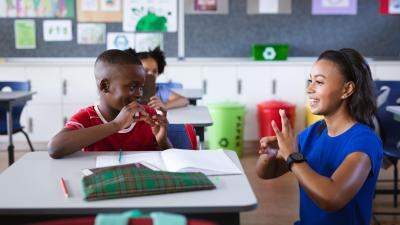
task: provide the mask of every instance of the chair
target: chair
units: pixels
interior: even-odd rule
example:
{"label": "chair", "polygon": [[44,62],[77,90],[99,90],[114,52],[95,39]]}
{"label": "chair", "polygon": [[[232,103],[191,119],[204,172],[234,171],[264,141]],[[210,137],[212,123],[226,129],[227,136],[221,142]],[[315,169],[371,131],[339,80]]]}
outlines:
{"label": "chair", "polygon": [[185,149],[197,150],[197,144],[196,133],[194,127],[190,124],[169,124],[168,129],[168,137],[171,142],[174,148]]}
{"label": "chair", "polygon": [[384,157],[390,161],[393,165],[393,190],[381,190],[377,189],[376,192],[378,194],[393,194],[393,206],[396,208],[398,204],[397,200],[399,192],[398,185],[398,168],[397,163],[400,157],[400,121],[394,121],[394,114],[386,110],[386,106],[391,105],[400,105],[400,81],[384,81],[376,80],[375,83],[375,91],[377,98],[377,118],[378,132],[382,140],[383,144]]}
{"label": "chair", "polygon": [[[13,129],[12,133],[14,134],[21,131],[26,138],[30,148],[33,153],[34,149],[28,135],[23,129],[24,128],[20,123],[20,117],[24,107],[26,103],[24,103],[20,105],[15,105],[12,109],[12,114],[13,122],[12,120],[13,125]],[[0,91],[7,91],[11,89],[11,91],[30,91],[31,89],[30,82],[28,81],[23,82],[5,81],[0,81]],[[6,109],[0,108],[0,135],[7,135],[7,122]]]}

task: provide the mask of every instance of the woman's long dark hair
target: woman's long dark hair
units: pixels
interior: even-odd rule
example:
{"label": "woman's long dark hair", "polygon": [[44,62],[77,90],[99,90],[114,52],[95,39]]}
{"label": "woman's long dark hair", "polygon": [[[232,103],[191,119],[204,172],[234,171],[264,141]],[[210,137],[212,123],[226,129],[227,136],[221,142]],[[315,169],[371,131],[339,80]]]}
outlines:
{"label": "woman's long dark hair", "polygon": [[318,61],[322,59],[331,61],[338,65],[341,73],[344,77],[346,81],[352,81],[355,85],[355,89],[353,93],[349,98],[347,106],[350,113],[358,122],[365,124],[374,129],[373,118],[376,113],[376,100],[373,89],[373,81],[370,68],[368,64],[361,54],[355,50],[350,48],[344,48],[337,51],[335,50],[328,50],[322,53],[318,58]]}
{"label": "woman's long dark hair", "polygon": [[145,59],[152,58],[156,61],[158,69],[158,73],[161,74],[164,72],[164,69],[166,65],[166,60],[164,52],[159,48],[161,47],[156,47],[156,48],[147,52],[140,52],[138,53],[138,57],[141,59]]}

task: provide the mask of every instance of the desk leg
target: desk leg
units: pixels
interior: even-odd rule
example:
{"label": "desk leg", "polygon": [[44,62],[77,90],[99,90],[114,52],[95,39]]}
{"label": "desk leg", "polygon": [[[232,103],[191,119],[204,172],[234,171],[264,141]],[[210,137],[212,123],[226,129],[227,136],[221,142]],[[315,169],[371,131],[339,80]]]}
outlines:
{"label": "desk leg", "polygon": [[195,127],[196,133],[199,137],[199,139],[200,143],[198,143],[199,147],[199,150],[204,148],[204,127]]}
{"label": "desk leg", "polygon": [[9,165],[12,165],[14,161],[14,148],[12,136],[13,127],[11,126],[13,125],[12,120],[12,107],[10,103],[7,110],[7,131],[9,140],[8,151],[9,161]]}
{"label": "desk leg", "polygon": [[197,100],[195,99],[189,99],[189,104],[192,105],[197,105]]}

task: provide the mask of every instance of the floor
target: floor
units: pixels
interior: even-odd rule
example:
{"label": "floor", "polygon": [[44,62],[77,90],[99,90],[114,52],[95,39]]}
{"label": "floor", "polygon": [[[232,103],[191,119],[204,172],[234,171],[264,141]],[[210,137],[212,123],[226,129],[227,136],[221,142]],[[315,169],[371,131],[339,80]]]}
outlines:
{"label": "floor", "polygon": [[[253,211],[241,213],[241,225],[283,225],[292,224],[298,217],[298,206],[299,202],[298,197],[298,185],[294,176],[287,174],[279,178],[272,180],[262,180],[257,177],[255,173],[255,164],[257,160],[257,155],[255,149],[256,144],[248,142],[245,146],[244,154],[241,160],[243,166],[257,198],[258,202],[258,207]],[[374,211],[389,212],[396,212],[400,214],[400,206],[396,209],[392,207],[393,200],[392,196],[377,195],[374,204]],[[385,225],[400,224],[400,215],[398,216],[376,216],[381,225]],[[0,172],[7,168],[8,162],[7,154],[4,150],[0,150]],[[392,168],[385,170],[381,170],[380,180],[392,178]],[[24,155],[27,151],[19,151],[17,150],[15,155],[16,160]],[[392,183],[378,183],[379,186],[386,186]]]}

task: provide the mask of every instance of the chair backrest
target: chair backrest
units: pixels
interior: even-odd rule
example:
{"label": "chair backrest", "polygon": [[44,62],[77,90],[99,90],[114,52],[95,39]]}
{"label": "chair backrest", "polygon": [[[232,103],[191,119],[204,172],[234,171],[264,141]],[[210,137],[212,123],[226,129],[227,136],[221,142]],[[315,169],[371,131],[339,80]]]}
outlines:
{"label": "chair backrest", "polygon": [[[31,90],[31,86],[29,81],[0,81],[0,91],[29,91]],[[22,103],[21,105],[17,105],[12,108],[13,122],[13,129],[17,129],[21,127],[20,122],[20,117],[23,109],[26,103]],[[7,130],[6,120],[7,122],[6,115],[6,110],[2,108],[0,108],[0,133],[5,133],[3,132]]]}
{"label": "chair backrest", "polygon": [[168,137],[171,142],[174,148],[185,149],[197,150],[197,142],[195,130],[191,124],[169,124],[168,129]]}
{"label": "chair backrest", "polygon": [[379,126],[379,132],[385,148],[400,148],[400,122],[394,120],[394,114],[386,110],[386,106],[391,105],[400,105],[400,81],[377,80],[374,81],[375,85],[375,92],[377,99],[377,118]]}

